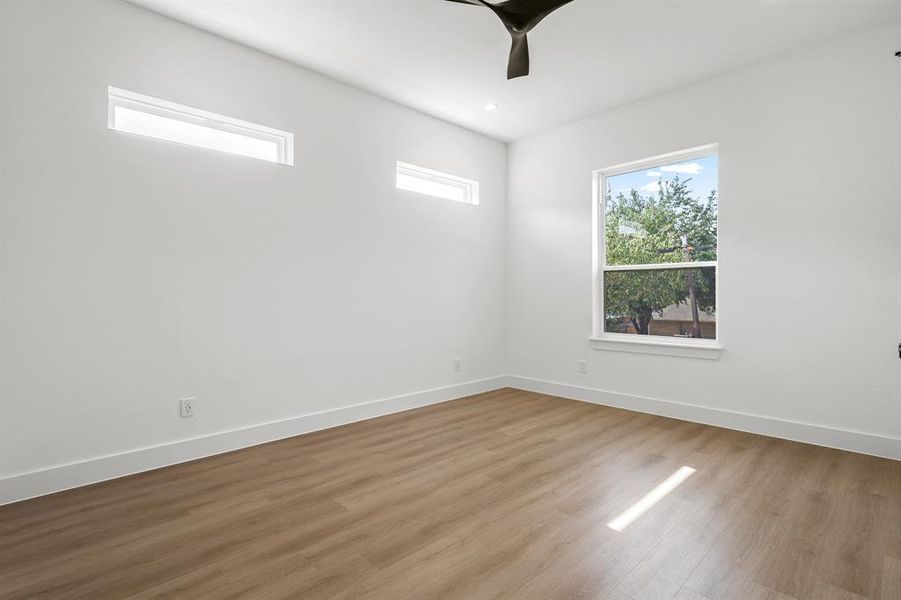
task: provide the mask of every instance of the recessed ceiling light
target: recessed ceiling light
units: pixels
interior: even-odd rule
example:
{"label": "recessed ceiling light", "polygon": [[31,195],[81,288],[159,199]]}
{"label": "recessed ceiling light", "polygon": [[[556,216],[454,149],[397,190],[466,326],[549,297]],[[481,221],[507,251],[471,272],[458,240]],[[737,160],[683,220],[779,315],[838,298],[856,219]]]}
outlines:
{"label": "recessed ceiling light", "polygon": [[496,110],[499,106],[496,102],[490,102],[486,104],[484,108],[488,111],[492,111]]}

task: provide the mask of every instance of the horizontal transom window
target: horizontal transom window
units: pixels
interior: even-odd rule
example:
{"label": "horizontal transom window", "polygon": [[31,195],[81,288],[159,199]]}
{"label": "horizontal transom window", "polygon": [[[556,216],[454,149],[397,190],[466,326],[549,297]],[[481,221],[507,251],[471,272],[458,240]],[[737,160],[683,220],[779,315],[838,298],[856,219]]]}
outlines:
{"label": "horizontal transom window", "polygon": [[396,165],[396,188],[426,195],[475,205],[479,205],[479,182],[477,181],[398,161]]}
{"label": "horizontal transom window", "polygon": [[292,133],[264,126],[110,86],[108,90],[109,129],[253,158],[286,165],[294,165],[294,137]]}

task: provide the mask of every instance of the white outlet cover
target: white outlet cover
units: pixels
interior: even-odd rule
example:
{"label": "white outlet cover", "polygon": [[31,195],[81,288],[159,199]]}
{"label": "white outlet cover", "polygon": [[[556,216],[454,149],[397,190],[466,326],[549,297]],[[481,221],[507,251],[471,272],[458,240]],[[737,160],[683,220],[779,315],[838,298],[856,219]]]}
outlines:
{"label": "white outlet cover", "polygon": [[191,397],[180,400],[180,415],[182,418],[193,417],[194,415],[194,404],[195,398]]}

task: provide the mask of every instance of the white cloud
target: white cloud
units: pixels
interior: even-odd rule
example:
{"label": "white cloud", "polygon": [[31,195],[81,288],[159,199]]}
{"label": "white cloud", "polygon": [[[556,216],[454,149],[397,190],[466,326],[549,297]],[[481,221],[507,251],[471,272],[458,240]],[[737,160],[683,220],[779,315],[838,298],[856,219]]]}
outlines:
{"label": "white cloud", "polygon": [[655,181],[639,187],[618,189],[611,192],[611,197],[616,198],[621,194],[627,197],[630,196],[633,189],[639,192],[647,194],[648,193],[657,193],[659,189],[659,184]]}
{"label": "white cloud", "polygon": [[669,165],[661,167],[660,170],[668,173],[687,174],[695,175],[700,173],[704,167],[700,164],[696,162],[692,162],[690,163],[682,163],[673,165]]}
{"label": "white cloud", "polygon": [[660,171],[650,171],[646,173],[647,176],[652,177],[658,177],[662,176],[662,172]]}

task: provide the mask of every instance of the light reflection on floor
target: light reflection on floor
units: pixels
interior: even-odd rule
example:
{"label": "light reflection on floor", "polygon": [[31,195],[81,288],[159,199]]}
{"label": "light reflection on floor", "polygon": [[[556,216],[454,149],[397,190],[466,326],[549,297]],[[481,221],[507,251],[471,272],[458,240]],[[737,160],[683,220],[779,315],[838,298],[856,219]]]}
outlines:
{"label": "light reflection on floor", "polygon": [[682,483],[696,471],[692,467],[683,466],[618,516],[607,524],[609,528],[619,532],[623,531],[629,525]]}

